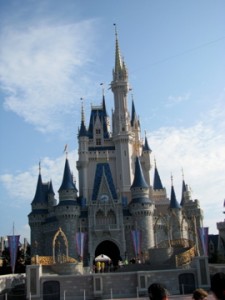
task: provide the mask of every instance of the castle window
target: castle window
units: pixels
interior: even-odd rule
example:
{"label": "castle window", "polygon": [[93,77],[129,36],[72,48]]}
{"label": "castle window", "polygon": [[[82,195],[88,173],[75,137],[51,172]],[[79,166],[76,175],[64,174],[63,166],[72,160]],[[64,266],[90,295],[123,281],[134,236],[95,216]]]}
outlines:
{"label": "castle window", "polygon": [[101,134],[101,129],[96,129],[96,134]]}
{"label": "castle window", "polygon": [[101,145],[101,140],[102,139],[98,138],[96,140],[96,145]]}

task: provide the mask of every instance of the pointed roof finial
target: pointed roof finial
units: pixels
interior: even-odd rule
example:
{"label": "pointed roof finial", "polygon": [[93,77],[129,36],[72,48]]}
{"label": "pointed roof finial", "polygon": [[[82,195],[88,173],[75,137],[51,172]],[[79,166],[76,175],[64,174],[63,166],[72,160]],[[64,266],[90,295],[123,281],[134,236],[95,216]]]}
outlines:
{"label": "pointed roof finial", "polygon": [[173,186],[173,176],[171,172],[171,186]]}
{"label": "pointed roof finial", "polygon": [[82,97],[80,98],[81,102],[81,121],[84,122],[85,122],[84,111],[84,102]]}
{"label": "pointed roof finial", "polygon": [[113,25],[115,28],[115,33],[116,39],[118,35],[117,30],[117,26],[115,22]]}
{"label": "pointed roof finial", "polygon": [[64,148],[63,154],[64,152],[66,155],[66,159],[68,156],[68,144],[66,144]]}
{"label": "pointed roof finial", "polygon": [[41,174],[41,160],[39,160],[39,174]]}
{"label": "pointed roof finial", "polygon": [[104,97],[105,88],[104,87],[104,83],[100,83],[100,84],[102,87],[102,96]]}
{"label": "pointed roof finial", "polygon": [[183,168],[181,168],[182,176],[183,181],[184,179],[184,173]]}

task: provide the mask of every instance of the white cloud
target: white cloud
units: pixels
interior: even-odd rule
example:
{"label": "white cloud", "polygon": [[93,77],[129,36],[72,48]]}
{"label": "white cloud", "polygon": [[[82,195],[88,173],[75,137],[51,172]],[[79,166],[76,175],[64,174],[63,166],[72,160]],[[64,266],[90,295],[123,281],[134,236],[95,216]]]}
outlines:
{"label": "white cloud", "polygon": [[222,105],[214,109],[205,116],[203,121],[198,123],[191,127],[187,128],[161,128],[154,132],[148,133],[150,145],[153,149],[153,154],[156,158],[157,164],[162,181],[167,190],[169,196],[171,183],[170,178],[172,172],[173,176],[177,199],[180,200],[181,194],[181,190],[182,174],[181,169],[183,169],[186,183],[191,187],[193,199],[198,199],[204,212],[206,226],[210,226],[210,233],[216,233],[216,223],[223,220],[222,210],[223,211],[224,186],[225,179],[224,175],[225,155],[225,125],[224,121],[225,115],[225,111],[221,100]]}
{"label": "white cloud", "polygon": [[[30,169],[24,172],[19,172],[16,174],[4,174],[0,176],[0,180],[3,184],[11,198],[15,199],[10,205],[15,207],[25,204],[31,203],[34,197],[39,171],[37,165],[30,168]],[[65,163],[65,157],[61,156],[54,160],[53,160],[48,157],[43,158],[41,162],[41,169],[42,181],[45,182],[52,180],[53,186],[55,193],[56,199],[58,195],[57,192],[61,184],[63,176],[63,172]],[[71,171],[74,175],[75,179],[77,180],[76,160],[76,156],[75,151],[68,153],[68,157]]]}
{"label": "white cloud", "polygon": [[91,59],[94,55],[94,42],[95,38],[94,27],[94,21],[84,21],[79,23],[54,26],[49,25],[45,25],[30,27],[25,30],[17,30],[6,27],[3,30],[1,37],[0,70],[0,83],[5,95],[4,107],[7,109],[14,112],[42,132],[60,131],[65,120],[65,116],[70,114],[79,101],[80,97],[83,96],[84,89],[87,95],[90,84],[88,67],[92,63]]}
{"label": "white cloud", "polygon": [[183,95],[177,96],[169,96],[168,99],[166,103],[166,107],[171,107],[175,105],[179,104],[188,100],[188,98],[189,100],[191,95],[189,92]]}

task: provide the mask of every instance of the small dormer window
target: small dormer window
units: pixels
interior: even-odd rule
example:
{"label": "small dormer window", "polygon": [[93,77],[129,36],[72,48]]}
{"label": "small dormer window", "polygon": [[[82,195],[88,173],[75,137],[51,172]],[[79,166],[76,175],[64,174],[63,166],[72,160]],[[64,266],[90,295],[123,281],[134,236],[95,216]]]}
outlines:
{"label": "small dormer window", "polygon": [[96,130],[96,134],[99,134],[97,135],[101,134],[101,129],[97,128]]}

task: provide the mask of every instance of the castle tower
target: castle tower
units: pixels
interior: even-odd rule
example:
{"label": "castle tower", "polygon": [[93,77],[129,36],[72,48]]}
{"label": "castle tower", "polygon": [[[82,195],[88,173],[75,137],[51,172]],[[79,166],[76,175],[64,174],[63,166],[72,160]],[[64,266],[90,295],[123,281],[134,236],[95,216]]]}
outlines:
{"label": "castle tower", "polygon": [[39,255],[44,247],[43,228],[42,224],[43,224],[47,215],[48,211],[48,199],[46,193],[48,186],[48,184],[43,184],[42,180],[40,164],[39,165],[39,173],[38,178],[35,195],[33,200],[31,204],[32,209],[30,214],[28,215],[29,223],[31,230],[31,255]]}
{"label": "castle tower", "polygon": [[154,203],[149,199],[149,186],[146,182],[143,173],[139,157],[136,157],[135,166],[135,174],[133,182],[131,186],[131,197],[132,199],[129,205],[129,210],[133,217],[133,225],[135,230],[139,230],[141,233],[141,243],[140,248],[143,253],[148,251],[148,249],[153,247],[154,245],[153,217],[155,207]]}
{"label": "castle tower", "polygon": [[79,229],[80,206],[77,200],[77,193],[78,191],[74,182],[72,174],[70,168],[68,158],[66,158],[62,182],[58,192],[59,192],[59,202],[55,209],[55,215],[58,221],[58,227],[62,229],[66,236],[68,240],[68,247],[69,245],[68,252],[69,256],[73,257],[77,257],[75,236]]}
{"label": "castle tower", "polygon": [[[133,178],[134,168],[132,156],[134,155],[134,151],[135,133],[131,131],[130,115],[128,111],[127,102],[127,95],[129,90],[128,77],[127,69],[124,62],[121,58],[117,34],[116,31],[116,37],[115,66],[113,72],[113,79],[111,83],[111,89],[114,95],[114,106],[113,119],[112,121],[113,125],[112,129],[113,139],[115,145],[116,163],[116,184],[121,194],[129,199],[130,193],[130,186],[132,182]],[[139,151],[139,149],[135,149],[135,151]]]}
{"label": "castle tower", "polygon": [[178,201],[177,201],[175,192],[173,184],[173,179],[171,176],[171,194],[170,198],[169,215],[169,220],[170,238],[172,240],[176,240],[182,238],[182,232],[181,228],[182,220],[182,214],[181,207]]}

